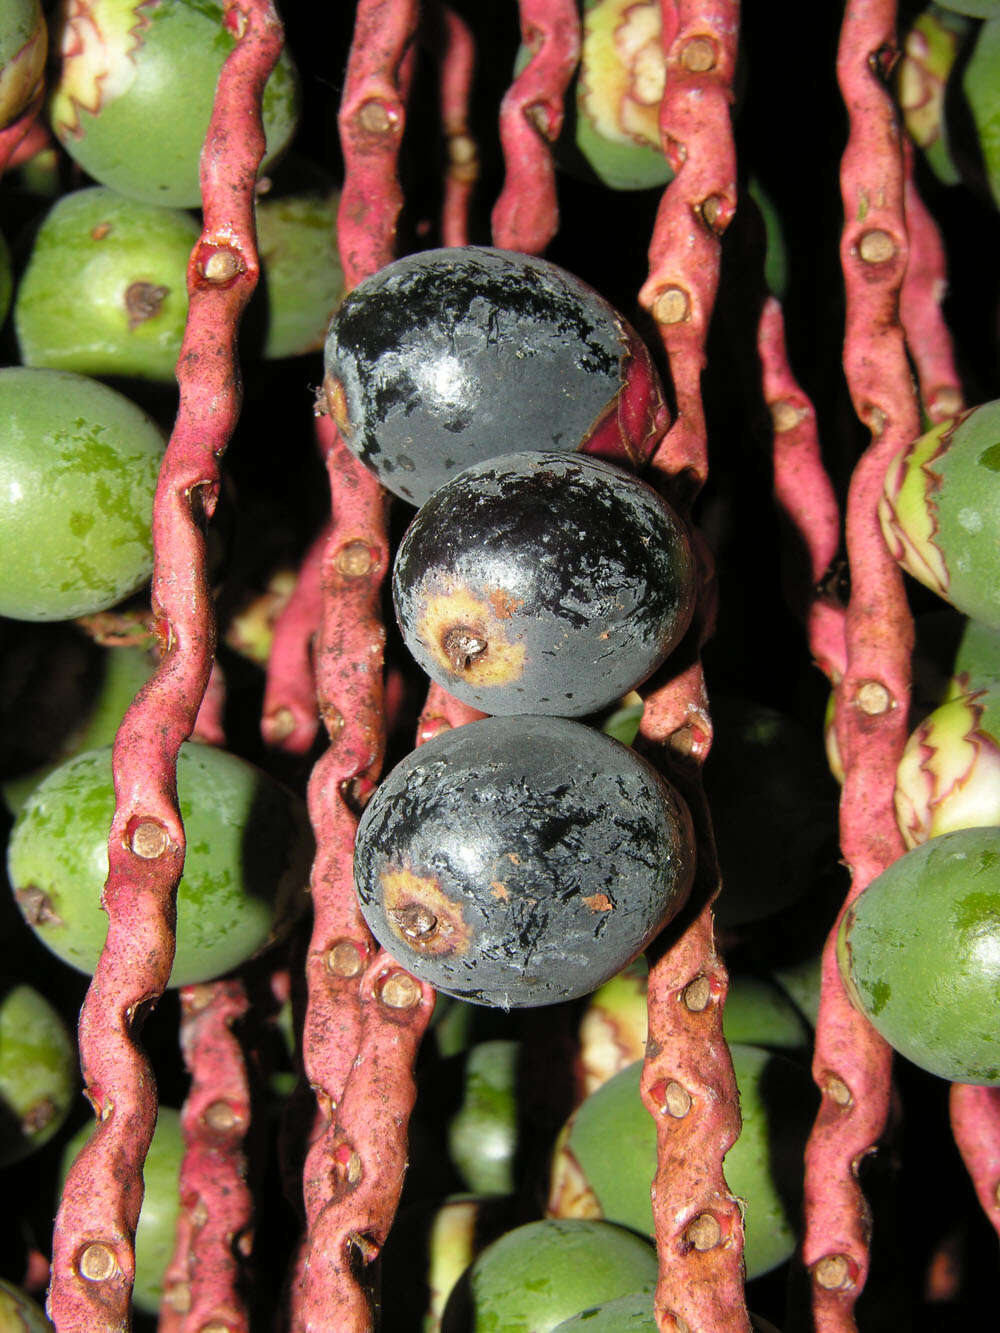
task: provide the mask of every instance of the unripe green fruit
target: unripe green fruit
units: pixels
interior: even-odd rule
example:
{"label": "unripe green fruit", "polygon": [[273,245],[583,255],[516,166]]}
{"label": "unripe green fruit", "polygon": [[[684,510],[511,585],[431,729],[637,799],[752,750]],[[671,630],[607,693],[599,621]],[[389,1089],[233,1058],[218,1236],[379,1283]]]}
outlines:
{"label": "unripe green fruit", "polygon": [[952,1081],[1000,1086],[1000,1029],[996,1020],[1000,1001],[1000,828],[966,828],[934,838],[902,856],[870,884],[846,913],[840,927],[837,945],[839,968],[853,1003],[892,1047],[925,1070]]}
{"label": "unripe green fruit", "polygon": [[[160,1306],[164,1274],[174,1252],[179,1211],[179,1179],[184,1150],[180,1113],[175,1109],[159,1106],[152,1142],[143,1167],[144,1194],[135,1235],[135,1279],[133,1299],[136,1306],[147,1313],[156,1314]],[[66,1145],[62,1161],[62,1182],[80,1151],[93,1135],[96,1126],[92,1121],[85,1124]]]}
{"label": "unripe green fruit", "polygon": [[[177,895],[177,948],[169,984],[173,987],[212,980],[243,964],[280,934],[293,910],[301,906],[312,849],[300,800],[269,777],[237,757],[206,746],[186,742],[178,758],[178,792],[187,841],[185,864]],[[107,842],[114,809],[110,747],[75,755],[47,778],[32,793],[13,828],[8,855],[9,876],[23,914],[44,943],[65,962],[87,973],[95,969],[107,931],[107,919],[99,903],[108,871]]]}
{"label": "unripe green fruit", "polygon": [[0,1329],[5,1333],[55,1333],[54,1327],[41,1309],[25,1292],[0,1278]]}
{"label": "unripe green fruit", "polygon": [[508,1194],[514,1190],[514,1162],[517,1146],[518,1111],[517,1104],[517,1070],[519,1047],[515,1041],[497,1040],[476,1044],[464,1056],[464,1093],[462,1103],[448,1127],[448,1151],[469,1189],[478,1194]]}
{"label": "unripe green fruit", "polygon": [[187,315],[186,271],[189,255],[198,238],[199,226],[187,213],[133,200],[101,186],[66,195],[53,206],[40,228],[16,298],[14,321],[23,363],[30,366],[44,366],[96,375],[134,376],[164,380],[173,379]]}
{"label": "unripe green fruit", "polygon": [[899,452],[888,466],[879,512],[883,534],[893,556],[912,575],[965,614],[990,626],[1000,626],[1000,399],[974,408],[953,420],[939,424]]}
{"label": "unripe green fruit", "polygon": [[104,649],[101,654],[101,681],[87,713],[79,717],[77,727],[64,737],[62,745],[54,754],[53,761],[22,776],[3,783],[0,788],[12,814],[17,815],[32,791],[62,761],[82,751],[95,749],[112,743],[124,714],[141,686],[148,680],[154,669],[154,663],[150,654],[139,647],[124,646]]}
{"label": "unripe green fruit", "polygon": [[897,821],[908,848],[953,830],[1000,824],[1000,684],[991,688],[955,698],[931,713],[909,738],[898,766],[894,797]]}
{"label": "unripe green fruit", "polygon": [[0,9],[0,130],[14,121],[26,108],[37,88],[44,70],[48,41],[47,29],[40,0],[5,0]]}
{"label": "unripe green fruit", "polygon": [[963,76],[963,88],[977,131],[987,177],[995,204],[1000,204],[1000,76],[1000,14],[994,6],[991,16],[980,28],[973,53],[965,68]]}
{"label": "unripe green fruit", "polygon": [[[748,1278],[760,1275],[788,1259],[795,1247],[799,1220],[795,1200],[800,1187],[804,1149],[815,1109],[815,1093],[807,1072],[791,1061],[758,1047],[733,1043],[731,1047],[743,1121],[740,1137],[725,1158],[724,1171],[731,1191],[745,1201],[745,1260]],[[656,1168],[656,1124],[640,1099],[641,1062],[634,1063],[590,1095],[575,1112],[560,1135],[554,1158],[548,1211],[555,1216],[602,1217],[652,1237],[654,1230],[650,1187]]]}
{"label": "unripe green fruit", "polygon": [[[96,180],[134,198],[175,207],[200,206],[199,163],[220,71],[236,40],[220,0],[92,0],[85,8],[64,3],[61,41],[62,65],[50,106],[52,127],[66,150]],[[264,167],[289,143],[297,120],[297,77],[287,53],[283,53],[264,90],[263,117],[267,145]]]}
{"label": "unripe green fruit", "polygon": [[138,589],[149,577],[152,567],[151,509],[165,442],[157,426],[127,398],[102,384],[68,372],[14,367],[0,370],[0,528],[4,535],[4,557],[0,570],[0,615],[27,620],[62,620],[106,609]]}
{"label": "unripe green fruit", "polygon": [[44,997],[30,986],[19,985],[7,992],[0,1002],[0,1165],[6,1165],[27,1155],[47,1142],[61,1127],[71,1106],[77,1083],[77,1062],[75,1045],[60,1017]]}
{"label": "unripe green fruit", "polygon": [[258,246],[262,264],[263,292],[267,305],[267,322],[263,353],[266,358],[281,358],[317,351],[323,347],[330,319],[344,293],[344,279],[339,259],[336,222],[339,195],[333,192],[326,194],[298,194],[277,198],[264,197],[257,205]]}
{"label": "unripe green fruit", "polygon": [[947,695],[948,699],[959,697],[988,687],[1000,681],[1000,627],[987,626],[970,619],[965,625],[952,666],[952,676]]}
{"label": "unripe green fruit", "polygon": [[942,182],[955,185],[961,178],[949,154],[945,114],[945,96],[946,86],[959,49],[959,36],[968,26],[964,20],[945,13],[932,5],[917,16],[905,38],[903,58],[900,62],[896,79],[897,94],[907,132],[925,154],[929,165]]}
{"label": "unripe green fruit", "polygon": [[641,1290],[651,1294],[656,1281],[657,1267],[654,1251],[646,1241],[608,1222],[584,1220],[548,1220],[529,1223],[508,1233],[483,1251],[452,1295],[444,1312],[441,1333],[548,1333],[564,1320],[599,1302],[633,1294]]}

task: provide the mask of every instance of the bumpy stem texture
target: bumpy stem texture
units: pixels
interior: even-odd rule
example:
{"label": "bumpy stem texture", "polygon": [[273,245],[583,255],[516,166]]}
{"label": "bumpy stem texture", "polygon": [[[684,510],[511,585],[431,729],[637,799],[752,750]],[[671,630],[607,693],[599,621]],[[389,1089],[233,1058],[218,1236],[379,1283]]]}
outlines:
{"label": "bumpy stem texture", "polygon": [[[836,693],[837,736],[846,772],[841,806],[841,848],[852,877],[843,911],[903,850],[892,802],[896,766],[906,739],[912,626],[900,572],[882,538],[876,510],[886,468],[893,453],[919,431],[919,418],[897,309],[909,250],[904,213],[904,170],[893,108],[883,84],[883,72],[894,50],[894,0],[858,0],[846,7],[838,54],[838,78],[850,120],[850,133],[840,169],[845,222],[840,246],[847,300],[843,366],[856,412],[872,433],[872,442],[854,471],[848,496],[847,545],[852,590],[846,620],[847,664]],[[836,924],[824,950],[813,1072],[823,1098],[806,1154],[804,1261],[811,1271],[815,1322],[818,1332],[854,1330],[854,1305],[869,1271],[869,1215],[856,1178],[860,1159],[874,1148],[887,1120],[890,1091],[890,1049],[848,1001],[836,964]]]}
{"label": "bumpy stem texture", "polygon": [[968,1169],[981,1205],[994,1229],[1000,1234],[1000,1088],[958,1084],[953,1084],[950,1091],[950,1117],[955,1140]]}
{"label": "bumpy stem texture", "polygon": [[[657,1125],[658,1157],[652,1195],[660,1269],[655,1304],[658,1329],[743,1333],[750,1328],[743,1297],[743,1228],[740,1208],[723,1179],[722,1159],[739,1135],[740,1119],[733,1066],[722,1033],[722,1012],[729,981],[715,946],[711,901],[717,885],[710,824],[700,788],[700,767],[712,743],[702,665],[696,661],[647,700],[640,732],[645,740],[667,745],[688,761],[686,791],[699,835],[699,875],[693,892],[694,916],[679,938],[651,967],[648,995],[649,1039],[641,1083],[643,1101]],[[650,272],[639,298],[656,318],[673,379],[678,415],[655,455],[654,466],[668,478],[677,504],[687,510],[708,471],[707,442],[700,384],[708,325],[719,281],[719,238],[736,210],[735,158],[729,115],[738,28],[738,5],[727,0],[663,1],[662,8],[666,80],[660,115],[662,147],[676,174],[662,199],[650,248]],[[708,634],[712,610],[702,601],[698,639]]]}
{"label": "bumpy stem texture", "polygon": [[580,24],[574,0],[520,0],[521,37],[532,56],[506,93],[500,110],[500,133],[505,165],[505,182],[492,214],[492,232],[496,246],[540,255],[558,230],[558,209],[551,146],[561,133],[565,92],[580,57]]}
{"label": "bumpy stem texture", "polygon": [[314,638],[319,626],[322,612],[321,581],[322,561],[329,542],[330,528],[327,524],[312,544],[302,563],[290,598],[275,624],[268,664],[261,725],[262,737],[269,743],[295,754],[305,754],[314,742],[319,726],[315,680],[312,657]]}
{"label": "bumpy stem texture", "polygon": [[440,5],[439,10],[441,32],[439,37],[441,69],[440,80],[441,118],[447,146],[448,166],[445,180],[442,213],[442,239],[445,246],[468,245],[470,200],[478,175],[478,150],[468,124],[469,103],[476,56],[473,37],[466,23],[448,5]]}
{"label": "bumpy stem texture", "polygon": [[844,607],[816,589],[839,552],[841,521],[835,491],[823,464],[814,407],[793,376],[787,353],[781,303],[771,295],[765,300],[758,327],[758,349],[762,370],[762,390],[772,417],[774,493],[777,505],[784,514],[796,541],[787,559],[792,576],[801,572],[803,551],[808,562],[808,578],[789,588],[789,599],[794,610],[805,622],[811,652],[818,666],[834,684],[842,677],[846,662]]}
{"label": "bumpy stem texture", "polygon": [[69,1173],[56,1223],[49,1311],[59,1330],[92,1332],[127,1329],[134,1268],[133,1238],[142,1195],[141,1170],[155,1123],[155,1090],[151,1070],[133,1037],[144,1009],[161,995],[170,974],[174,950],[175,893],[184,860],[184,835],[176,800],[176,760],[180,743],[191,733],[208,680],[214,649],[214,628],[201,525],[213,510],[219,486],[218,461],[235,426],[240,396],[235,357],[236,327],[258,277],[253,217],[253,188],[265,145],[259,112],[263,86],[281,51],[282,31],[269,0],[246,0],[226,13],[243,15],[242,32],[223,68],[200,165],[205,227],[188,263],[189,315],[179,362],[180,408],[160,475],[153,520],[155,555],[152,600],[164,650],[160,667],[128,711],[115,742],[113,761],[117,805],[109,839],[109,875],[103,898],[109,921],[107,940],[80,1017],[80,1051],[86,1089],[98,1119],[97,1129]]}
{"label": "bumpy stem texture", "polygon": [[181,1045],[192,1082],[181,1117],[185,1148],[179,1187],[181,1209],[175,1252],[165,1275],[158,1333],[195,1333],[216,1326],[230,1333],[246,1333],[250,1322],[240,1286],[240,1257],[250,1253],[253,1205],[247,1184],[243,1143],[250,1121],[250,1095],[242,1049],[231,1028],[247,1013],[247,999],[242,981],[234,979],[182,988]]}

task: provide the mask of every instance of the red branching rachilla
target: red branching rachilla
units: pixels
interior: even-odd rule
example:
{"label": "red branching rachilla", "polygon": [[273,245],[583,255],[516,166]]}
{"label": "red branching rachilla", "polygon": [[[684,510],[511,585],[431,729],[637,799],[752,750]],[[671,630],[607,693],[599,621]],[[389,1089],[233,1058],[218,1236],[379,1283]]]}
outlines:
{"label": "red branching rachilla", "polygon": [[[804,1160],[804,1237],[800,1256],[817,1333],[849,1333],[871,1269],[871,1219],[857,1173],[884,1134],[892,1097],[891,1049],[848,1000],[835,955],[841,914],[904,849],[892,807],[896,766],[908,733],[914,624],[903,578],[883,539],[876,511],[889,458],[921,430],[962,410],[962,386],[942,308],[946,279],[942,239],[917,190],[912,150],[900,132],[889,84],[897,48],[895,0],[851,0],[844,12],[836,70],[850,129],[840,168],[843,221],[840,256],[846,303],[843,369],[854,411],[872,439],[852,468],[843,532],[836,486],[824,463],[819,415],[794,373],[779,294],[763,299],[755,326],[761,397],[770,413],[774,502],[786,525],[785,595],[835,696],[836,739],[844,770],[839,845],[851,882],[824,951],[812,1073],[822,1100]],[[226,0],[226,21],[239,39],[222,72],[201,164],[204,229],[189,261],[189,318],[179,363],[180,407],[156,491],[152,617],[161,663],[124,718],[113,750],[117,807],[109,836],[108,937],[80,1018],[80,1056],[97,1130],[69,1173],[56,1220],[47,1310],[60,1333],[128,1328],[141,1174],[157,1115],[153,1077],[138,1040],[143,1017],[164,993],[174,956],[175,895],[186,848],[175,788],[178,747],[191,735],[223,741],[223,682],[213,671],[216,632],[203,535],[219,498],[220,462],[241,408],[236,330],[258,278],[253,193],[264,150],[261,92],[281,50],[282,30],[271,0]],[[386,750],[384,584],[391,560],[387,494],[319,414],[315,438],[329,481],[331,514],[300,564],[297,585],[274,628],[260,728],[267,744],[294,757],[310,753],[322,723],[328,741],[309,778],[308,807],[316,843],[300,1055],[314,1104],[301,1184],[304,1232],[284,1288],[284,1323],[295,1330],[374,1330],[371,1267],[388,1240],[405,1180],[418,1048],[435,1008],[432,988],[406,973],[369,933],[353,892],[352,855],[359,814],[380,778]],[[672,677],[647,690],[637,744],[679,785],[693,812],[701,854],[690,904],[652,947],[642,1099],[657,1128],[657,1167],[651,1190],[659,1271],[654,1317],[662,1333],[747,1333],[751,1326],[744,1295],[742,1206],[726,1184],[724,1159],[740,1133],[739,1097],[722,1023],[729,982],[711,913],[719,878],[700,774],[714,737],[701,651],[712,636],[717,606],[709,542],[699,542],[702,596]],[[658,485],[688,517],[709,477],[709,427],[701,390],[726,232],[737,211],[737,165],[731,117],[741,27],[737,0],[662,0],[661,149],[674,174],[658,205],[639,302],[659,336],[673,412],[651,463]],[[395,258],[404,199],[399,168],[420,46],[433,50],[444,151],[439,233],[445,245],[465,245],[481,163],[474,119],[475,27],[441,0],[359,0],[338,118],[345,171],[337,231],[347,290]],[[183,1114],[185,1144],[177,1247],[165,1278],[161,1330],[235,1333],[253,1326],[243,1278],[254,1220],[244,1152],[251,1116],[250,1082],[235,1029],[249,1005],[240,980],[184,988],[181,1045],[192,1083]],[[541,255],[560,229],[554,156],[582,40],[577,0],[520,0],[523,59],[498,112],[504,182],[490,219],[495,246]],[[983,1210],[1000,1233],[1000,1088],[953,1085],[951,1126]],[[45,148],[41,93],[0,135],[0,170]],[[412,739],[418,744],[482,716],[431,684]],[[850,576],[845,606],[834,573]]]}

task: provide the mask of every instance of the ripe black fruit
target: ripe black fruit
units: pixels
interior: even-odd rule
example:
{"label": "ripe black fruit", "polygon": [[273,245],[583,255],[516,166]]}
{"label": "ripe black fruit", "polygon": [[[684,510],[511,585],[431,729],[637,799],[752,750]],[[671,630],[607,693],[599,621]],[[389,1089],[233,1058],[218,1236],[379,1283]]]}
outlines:
{"label": "ripe black fruit", "polygon": [[620,970],[676,912],[688,894],[695,856],[690,820],[681,799],[644,759],[600,733],[561,718],[533,717],[490,718],[442,734],[405,758],[381,784],[362,816],[355,848],[355,882],[363,913],[376,938],[411,972],[443,991],[477,1003],[507,1008],[549,1004],[585,995]]}
{"label": "ripe black fruit", "polygon": [[646,679],[676,646],[688,625],[695,600],[695,564],[686,530],[672,509],[650,486],[604,461],[580,455],[522,452],[472,466],[441,488],[420,510],[402,541],[395,561],[393,588],[396,612],[407,646],[426,672],[457,698],[491,714],[532,713],[581,716],[605,707]]}
{"label": "ripe black fruit", "polygon": [[623,318],[591,288],[556,266],[536,257],[479,247],[435,249],[393,262],[358,285],[346,298],[331,321],[325,352],[325,391],[330,410],[351,450],[396,494],[418,506],[453,475],[473,463],[523,447],[573,452],[580,449],[625,461],[646,457],[665,423],[662,389],[645,347]]}

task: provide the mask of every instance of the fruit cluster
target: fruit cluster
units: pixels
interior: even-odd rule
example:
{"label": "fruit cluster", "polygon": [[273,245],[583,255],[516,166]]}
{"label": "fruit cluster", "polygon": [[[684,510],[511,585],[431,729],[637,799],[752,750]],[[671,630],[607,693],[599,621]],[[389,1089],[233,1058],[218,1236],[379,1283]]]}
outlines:
{"label": "fruit cluster", "polygon": [[[284,35],[271,0],[8,0],[0,22],[0,761],[10,893],[0,900],[0,1159],[10,1200],[0,1250],[0,1321],[37,1329],[325,1328],[410,1333],[788,1328],[882,1328],[909,1306],[918,1329],[981,1324],[1000,1223],[1000,397],[993,313],[1000,3],[956,0],[902,17],[884,0],[788,26],[727,0],[423,0],[286,7]],[[788,172],[789,110],[834,143],[843,111],[822,78],[835,45],[849,133],[841,170],[841,269],[831,272],[834,163],[811,151]],[[948,1117],[971,1184],[942,1145]],[[338,145],[328,142],[331,85],[340,103]]]}

